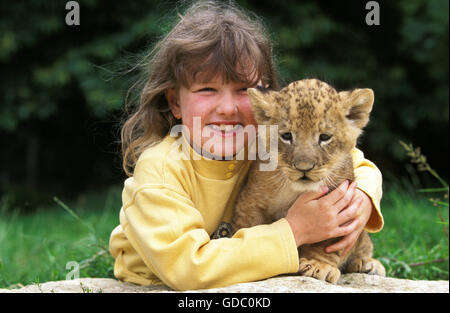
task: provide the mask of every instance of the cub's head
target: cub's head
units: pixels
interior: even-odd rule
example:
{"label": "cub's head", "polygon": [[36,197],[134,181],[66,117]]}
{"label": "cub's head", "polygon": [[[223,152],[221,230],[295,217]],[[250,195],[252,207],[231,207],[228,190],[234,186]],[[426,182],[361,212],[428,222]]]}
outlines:
{"label": "cub's head", "polygon": [[249,98],[255,115],[256,122],[260,125],[278,125],[278,133],[269,135],[278,137],[278,168],[284,171],[291,180],[305,184],[318,185],[329,184],[333,179],[332,175],[337,175],[343,166],[348,166],[349,156],[352,149],[356,144],[357,139],[368,122],[374,99],[374,95],[372,89],[357,89],[350,91],[337,92],[334,88],[323,82],[316,79],[306,79],[291,83],[280,91],[262,91],[254,88],[248,89]]}

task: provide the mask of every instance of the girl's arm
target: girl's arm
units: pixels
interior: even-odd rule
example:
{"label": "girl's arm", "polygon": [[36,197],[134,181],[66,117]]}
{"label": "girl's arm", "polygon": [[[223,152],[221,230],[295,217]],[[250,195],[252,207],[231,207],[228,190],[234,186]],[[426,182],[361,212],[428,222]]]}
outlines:
{"label": "girl's arm", "polygon": [[[239,231],[231,238],[224,238],[212,240],[206,230],[202,216],[189,199],[182,192],[168,185],[160,184],[140,188],[134,193],[132,201],[122,208],[121,215],[121,224],[127,238],[147,266],[167,285],[174,289],[179,290],[210,288],[263,279],[284,273],[291,273],[298,271],[298,256],[294,238],[287,221],[283,219],[269,225],[261,225]],[[131,272],[138,271],[138,268],[128,268]],[[112,251],[114,251],[114,242],[111,243]]]}
{"label": "girl's arm", "polygon": [[384,222],[380,207],[380,204],[382,196],[382,175],[380,171],[373,162],[364,158],[364,153],[360,150],[355,148],[352,152],[353,162],[354,166],[355,180],[357,183],[357,188],[361,191],[360,195],[367,195],[372,205],[372,209],[370,213],[369,218],[365,226],[365,230],[372,233],[380,231],[383,228]]}

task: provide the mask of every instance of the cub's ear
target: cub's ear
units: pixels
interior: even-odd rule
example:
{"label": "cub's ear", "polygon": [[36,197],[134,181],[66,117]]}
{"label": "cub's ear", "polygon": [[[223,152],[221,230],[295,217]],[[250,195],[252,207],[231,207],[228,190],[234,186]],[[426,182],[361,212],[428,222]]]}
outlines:
{"label": "cub's ear", "polygon": [[356,89],[351,91],[347,91],[339,92],[346,117],[353,125],[361,129],[365,127],[369,120],[369,116],[373,106],[374,100],[374,93],[371,89],[365,88],[367,89]]}
{"label": "cub's ear", "polygon": [[255,88],[248,88],[247,90],[248,96],[249,94],[250,103],[254,112],[255,121],[259,124],[264,124],[269,122],[274,113],[274,104],[272,100],[273,91],[261,91]]}

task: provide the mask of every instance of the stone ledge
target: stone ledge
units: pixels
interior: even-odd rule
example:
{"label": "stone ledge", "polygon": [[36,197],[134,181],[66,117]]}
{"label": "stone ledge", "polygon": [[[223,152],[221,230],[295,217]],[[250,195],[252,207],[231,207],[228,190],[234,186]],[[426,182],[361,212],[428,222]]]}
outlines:
{"label": "stone ledge", "polygon": [[[343,274],[337,285],[331,284],[307,277],[293,276],[281,276],[261,281],[236,284],[231,286],[219,288],[187,291],[192,292],[233,293],[353,293],[449,293],[449,281],[419,281],[367,275],[363,274]],[[55,281],[38,284],[29,285],[19,289],[0,289],[0,293],[81,293],[85,292],[92,293],[149,293],[176,292],[165,286],[140,286],[128,283],[121,282],[115,279],[99,278],[82,278],[80,279],[61,281]]]}

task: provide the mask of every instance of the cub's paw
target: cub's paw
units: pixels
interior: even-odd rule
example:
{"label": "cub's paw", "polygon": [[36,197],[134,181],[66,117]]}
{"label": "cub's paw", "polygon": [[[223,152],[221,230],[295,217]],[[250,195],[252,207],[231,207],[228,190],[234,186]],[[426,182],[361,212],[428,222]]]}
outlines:
{"label": "cub's paw", "polygon": [[371,275],[386,276],[386,272],[384,267],[378,260],[371,258],[355,258],[349,262],[346,268],[346,272],[353,273],[365,273]]}
{"label": "cub's paw", "polygon": [[315,260],[303,258],[300,258],[299,262],[300,264],[299,269],[299,273],[303,276],[312,277],[320,280],[329,282],[335,284],[339,279],[341,274],[338,268],[323,262]]}

